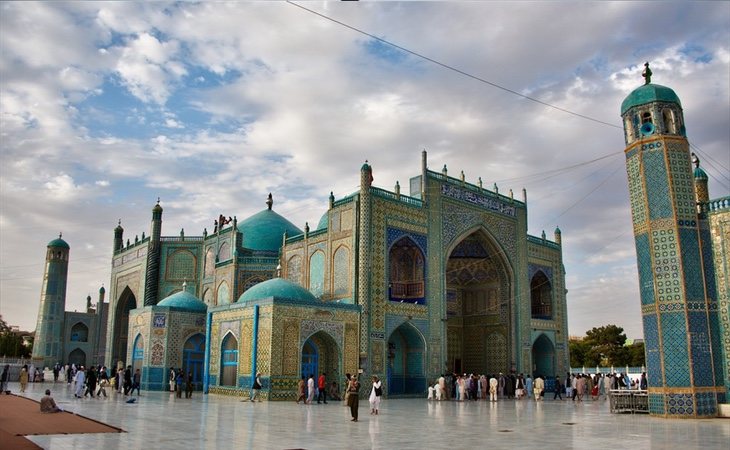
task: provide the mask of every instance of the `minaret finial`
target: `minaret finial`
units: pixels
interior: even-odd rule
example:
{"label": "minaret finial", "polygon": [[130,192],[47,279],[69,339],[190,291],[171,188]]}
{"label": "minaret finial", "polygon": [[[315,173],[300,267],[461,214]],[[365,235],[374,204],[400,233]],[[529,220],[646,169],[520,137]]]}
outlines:
{"label": "minaret finial", "polygon": [[700,161],[696,154],[693,151],[691,154],[692,162],[694,163],[695,167],[695,168],[699,168],[700,164]]}
{"label": "minaret finial", "polygon": [[160,197],[158,197],[157,202],[158,206],[160,202]]}
{"label": "minaret finial", "polygon": [[647,61],[644,65],[645,68],[641,76],[645,78],[645,85],[650,84],[651,82],[652,71],[649,67],[649,63]]}
{"label": "minaret finial", "polygon": [[268,207],[269,210],[271,210],[273,205],[273,197],[271,193],[269,193],[267,198],[266,203]]}

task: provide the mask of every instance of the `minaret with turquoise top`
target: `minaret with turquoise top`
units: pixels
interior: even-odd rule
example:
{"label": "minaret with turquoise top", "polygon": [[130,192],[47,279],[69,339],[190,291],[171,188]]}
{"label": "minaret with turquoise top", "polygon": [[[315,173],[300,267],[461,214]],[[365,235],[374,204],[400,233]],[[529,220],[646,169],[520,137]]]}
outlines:
{"label": "minaret with turquoise top", "polygon": [[715,365],[720,363],[721,356],[713,353],[711,325],[716,309],[714,300],[708,297],[705,280],[693,170],[680,99],[671,88],[651,83],[651,71],[647,62],[643,74],[646,82],[627,96],[621,106],[626,145],[625,152],[637,261],[646,355],[650,414],[665,417],[696,418],[717,416],[718,397],[725,391],[721,381],[716,380]]}

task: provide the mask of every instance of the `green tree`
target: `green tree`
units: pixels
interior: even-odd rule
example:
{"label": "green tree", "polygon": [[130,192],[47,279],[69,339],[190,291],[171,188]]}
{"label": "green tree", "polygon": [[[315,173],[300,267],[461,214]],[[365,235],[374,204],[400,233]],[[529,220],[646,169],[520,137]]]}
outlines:
{"label": "green tree", "polygon": [[[630,358],[627,350],[624,346],[627,338],[622,327],[610,324],[602,327],[595,327],[586,332],[586,338],[583,340],[590,346],[591,350],[588,356],[591,356],[591,362],[596,361],[595,357],[598,357],[598,364],[605,367],[626,365]],[[594,366],[587,362],[586,365]]]}
{"label": "green tree", "polygon": [[645,344],[642,342],[638,343],[635,343],[627,348],[630,355],[630,360],[628,365],[635,367],[645,366]]}
{"label": "green tree", "polygon": [[23,345],[23,340],[21,335],[12,331],[5,320],[0,315],[0,356],[15,357],[25,357],[30,356],[31,350]]}

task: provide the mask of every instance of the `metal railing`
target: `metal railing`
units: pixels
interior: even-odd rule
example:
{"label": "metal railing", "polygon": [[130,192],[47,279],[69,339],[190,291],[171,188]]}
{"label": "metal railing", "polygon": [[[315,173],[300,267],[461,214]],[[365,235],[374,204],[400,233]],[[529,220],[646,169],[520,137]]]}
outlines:
{"label": "metal railing", "polygon": [[648,391],[642,390],[618,389],[620,390],[610,390],[610,409],[611,413],[649,413],[648,402]]}

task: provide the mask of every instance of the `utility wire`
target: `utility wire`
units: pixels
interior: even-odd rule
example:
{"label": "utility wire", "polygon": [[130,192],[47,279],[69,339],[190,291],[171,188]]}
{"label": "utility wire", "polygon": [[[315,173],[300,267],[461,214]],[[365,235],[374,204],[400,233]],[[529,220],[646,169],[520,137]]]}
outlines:
{"label": "utility wire", "polygon": [[427,61],[475,80],[525,99],[574,116],[615,128],[623,129],[621,126],[607,122],[554,105],[516,91],[467,72],[414,51],[401,46],[333,18],[288,0],[286,2],[303,10],[364,35],[376,40],[380,42]]}

